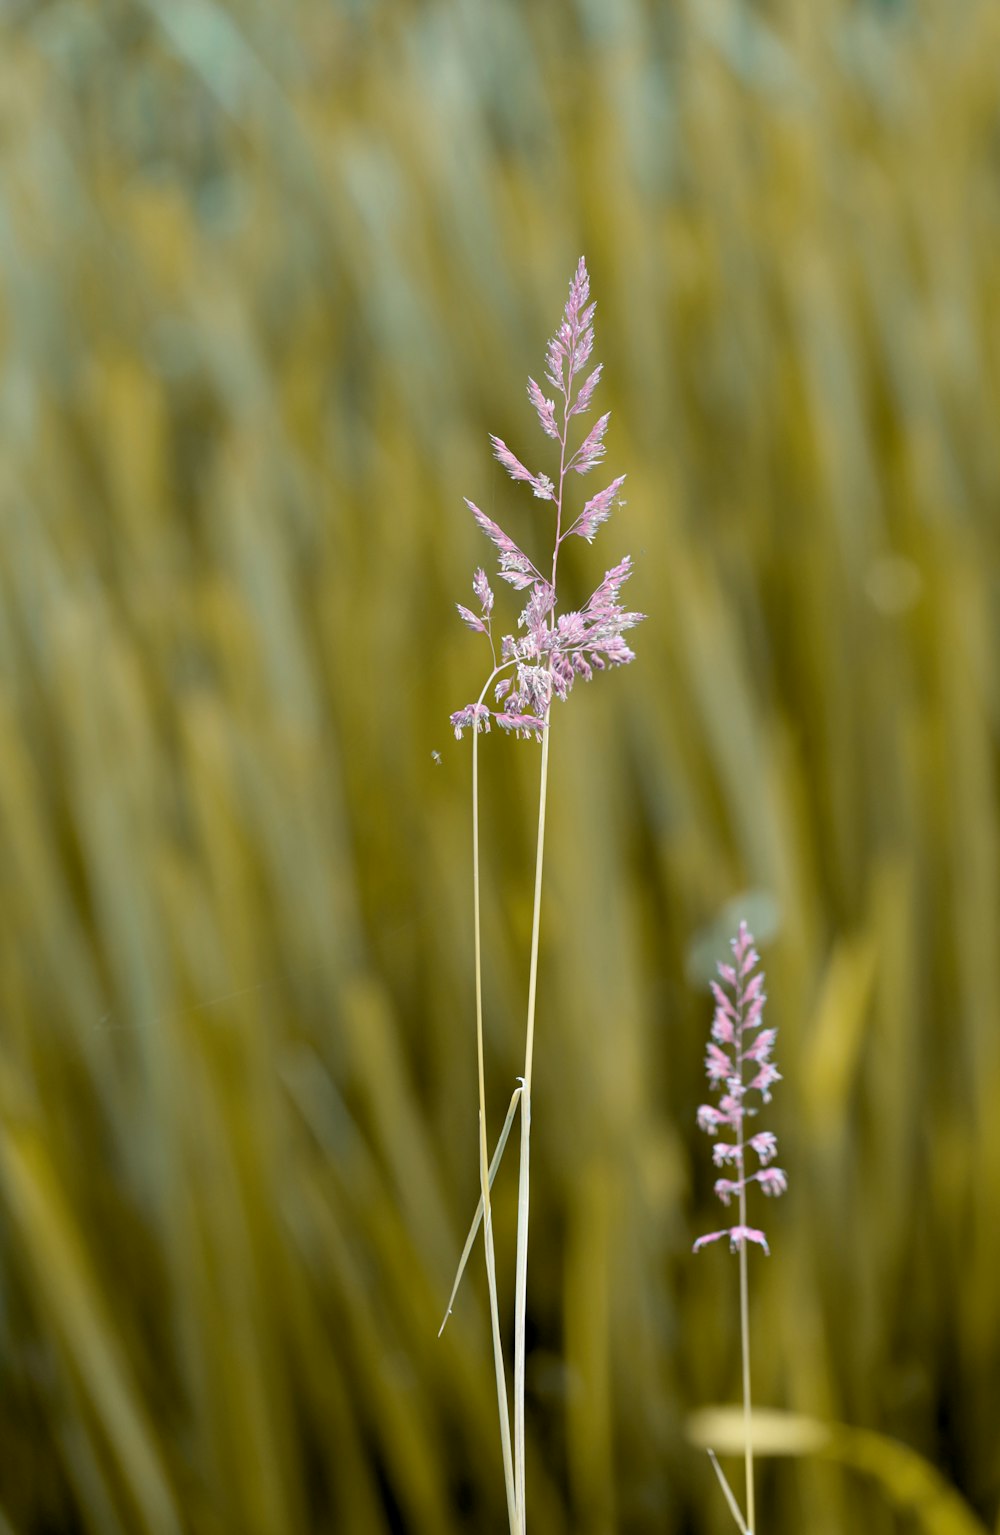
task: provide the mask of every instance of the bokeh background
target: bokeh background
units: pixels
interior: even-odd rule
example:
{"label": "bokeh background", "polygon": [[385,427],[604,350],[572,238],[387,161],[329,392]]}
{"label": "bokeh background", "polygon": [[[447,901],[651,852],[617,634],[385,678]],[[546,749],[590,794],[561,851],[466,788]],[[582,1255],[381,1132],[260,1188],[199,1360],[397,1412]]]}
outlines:
{"label": "bokeh background", "polygon": [[[528,1379],[530,1526],[540,1535],[732,1529],[688,1417],[739,1396],[736,1266],[719,1248],[692,1259],[691,1239],[717,1222],[708,1143],[695,1132],[712,963],[744,914],[763,950],[783,1081],[771,1109],[791,1190],[764,1210],[773,1256],[752,1259],[755,1384],[759,1401],[865,1433],[761,1468],[762,1532],[1000,1530],[1000,673],[1000,11],[991,0],[288,0],[5,0],[0,18],[0,1521],[4,1535],[432,1535],[505,1529],[484,1278],[477,1253],[444,1338],[435,1336],[477,1192],[468,743],[451,740],[446,716],[479,692],[483,655],[453,614],[487,548],[461,501],[470,495],[532,550],[544,547],[546,510],[493,463],[487,431],[552,471],[526,395],[581,251],[592,269],[612,473],[628,472],[628,505],[566,565],[569,601],[631,551],[638,663],[576,692],[554,721],[535,1091]],[[523,1052],[538,747],[493,736],[482,742],[489,1112],[499,1126]],[[516,1174],[510,1161],[495,1190],[501,1291],[511,1317]]]}

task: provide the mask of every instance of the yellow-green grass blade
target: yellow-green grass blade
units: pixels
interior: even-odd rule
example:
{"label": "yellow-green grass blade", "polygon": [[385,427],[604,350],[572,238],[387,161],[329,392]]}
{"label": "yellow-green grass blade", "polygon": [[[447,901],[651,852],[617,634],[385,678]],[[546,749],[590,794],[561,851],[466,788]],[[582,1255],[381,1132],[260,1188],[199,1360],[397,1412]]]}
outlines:
{"label": "yellow-green grass blade", "polygon": [[[895,1508],[910,1515],[926,1535],[987,1535],[986,1528],[942,1474],[916,1451],[897,1440],[877,1432],[814,1419],[804,1414],[756,1408],[753,1414],[754,1454],[761,1457],[819,1456],[870,1476]],[[710,1442],[717,1450],[734,1455],[743,1453],[743,1409],[711,1406],[692,1415],[686,1423],[689,1441],[707,1450]]]}
{"label": "yellow-green grass blade", "polygon": [[[459,1287],[483,1216],[484,1202],[481,1194],[476,1211],[460,1258],[456,1275],[444,1317],[438,1331],[440,1338],[452,1313]],[[521,1088],[519,1084],[513,1092],[503,1126],[488,1171],[488,1182],[491,1189],[500,1164],[521,1095]]]}
{"label": "yellow-green grass blade", "polygon": [[127,1490],[138,1528],[146,1535],[182,1535],[182,1517],[163,1464],[157,1440],[123,1354],[106,1303],[90,1271],[79,1232],[64,1199],[43,1144],[35,1133],[6,1119],[0,1122],[0,1182],[38,1295],[41,1317],[57,1338],[68,1367],[79,1375],[88,1403],[101,1424],[106,1448]]}

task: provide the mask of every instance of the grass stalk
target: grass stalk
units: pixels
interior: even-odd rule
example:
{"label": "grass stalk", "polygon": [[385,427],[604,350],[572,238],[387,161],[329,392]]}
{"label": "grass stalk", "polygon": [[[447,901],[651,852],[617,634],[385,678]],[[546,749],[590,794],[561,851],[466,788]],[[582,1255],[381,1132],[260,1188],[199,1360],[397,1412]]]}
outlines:
{"label": "grass stalk", "polygon": [[526,1297],[528,1247],[530,1156],[531,1090],[543,871],[550,728],[545,729],[542,740],[539,805],[524,1072],[521,1099],[521,1129],[515,1291],[515,1355],[514,1378],[515,1454],[518,1503],[523,1532],[526,1528],[525,1487],[525,1387]]}
{"label": "grass stalk", "polygon": [[499,1318],[492,1222],[486,1112],[482,985],[479,830],[478,759],[478,731],[473,731],[472,755],[473,849],[475,974],[479,1105],[480,1177],[483,1209],[484,1244],[490,1307],[499,1419],[509,1526],[512,1535],[522,1535],[522,1526],[518,1510],[512,1458],[508,1397]]}
{"label": "grass stalk", "polygon": [[[740,1295],[742,1358],[746,1496],[748,1535],[756,1535],[753,1461],[751,1388],[750,1373],[749,1310],[748,1301],[748,1268],[746,1242],[740,1246]],[[741,1224],[746,1225],[745,1213],[741,1213]]]}
{"label": "grass stalk", "polygon": [[[749,1535],[755,1535],[755,1511],[752,1434],[752,1401],[751,1392],[748,1265],[747,1242],[745,1238],[739,1245],[740,1317],[741,1325],[742,1381],[744,1427],[746,1519]],[[739,1171],[739,1212],[740,1226],[745,1229],[747,1225],[746,1162],[744,1122],[740,1114],[737,1129],[737,1164]],[[741,1041],[738,1056],[740,1081],[743,1079],[744,1055]]]}
{"label": "grass stalk", "polygon": [[[556,407],[532,378],[528,389],[545,436],[560,442],[558,481],[530,472],[499,437],[491,437],[495,456],[514,480],[531,482],[536,498],[556,504],[551,579],[547,581],[508,535],[471,501],[467,503],[477,522],[499,551],[500,574],[519,590],[532,589],[517,626],[528,631],[522,639],[506,634],[497,648],[492,627],[494,596],[484,570],[477,569],[472,584],[482,615],[457,604],[463,623],[487,637],[494,667],[477,702],[451,714],[457,738],[468,728],[473,731],[473,795],[476,977],[482,1203],[487,1244],[491,1241],[482,1021],[478,822],[478,733],[495,721],[502,729],[542,741],[524,1072],[519,1087],[520,1143],[515,1288],[514,1369],[513,1510],[508,1476],[508,1511],[511,1529],[526,1527],[525,1446],[526,1299],[529,1220],[531,1099],[552,697],[567,698],[574,680],[635,659],[622,634],[643,618],[619,605],[620,589],[631,573],[630,555],[611,568],[580,610],[556,619],[558,558],[562,539],[573,532],[590,541],[613,509],[625,478],[621,475],[588,500],[572,525],[563,530],[563,498],[569,469],[584,475],[602,460],[609,412],[598,419],[569,458],[570,417],[587,411],[603,365],[581,378],[592,352],[594,304],[588,304],[591,284],[582,256],[571,283],[560,329],[547,346],[545,378],[562,398],[562,425],[556,423]],[[506,1395],[495,1298],[491,1290],[498,1394],[501,1398],[501,1429],[505,1426]],[[505,699],[503,711],[490,710],[482,700],[500,672],[515,667],[516,675],[494,688],[496,700]],[[486,1258],[491,1285],[495,1285],[495,1267],[489,1250]],[[510,1122],[509,1115],[496,1156],[501,1156]],[[509,1446],[504,1440],[505,1471],[509,1466]]]}

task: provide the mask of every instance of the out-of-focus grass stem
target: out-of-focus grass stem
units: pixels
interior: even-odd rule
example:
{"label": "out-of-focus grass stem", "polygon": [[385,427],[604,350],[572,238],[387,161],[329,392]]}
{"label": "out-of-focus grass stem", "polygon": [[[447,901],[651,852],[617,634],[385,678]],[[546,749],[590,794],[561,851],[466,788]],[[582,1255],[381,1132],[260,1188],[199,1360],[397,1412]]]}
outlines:
{"label": "out-of-focus grass stem", "polygon": [[[756,1535],[753,1466],[749,1317],[747,1241],[745,1235],[739,1245],[740,1302],[745,1461],[747,1535]],[[737,1165],[739,1176],[739,1212],[740,1227],[745,1231],[747,1225],[746,1160],[743,1114],[739,1114],[737,1128]],[[741,1035],[738,1058],[738,1064],[741,1087],[743,1082],[744,1056]],[[738,1006],[742,1018],[742,997],[743,983],[741,974],[738,995]]]}
{"label": "out-of-focus grass stem", "polygon": [[[747,1245],[745,1241],[740,1245],[740,1296],[745,1447],[745,1465],[748,1535],[756,1535],[753,1466],[751,1389],[750,1370],[749,1323]],[[741,1224],[746,1226],[745,1193],[741,1188]]]}

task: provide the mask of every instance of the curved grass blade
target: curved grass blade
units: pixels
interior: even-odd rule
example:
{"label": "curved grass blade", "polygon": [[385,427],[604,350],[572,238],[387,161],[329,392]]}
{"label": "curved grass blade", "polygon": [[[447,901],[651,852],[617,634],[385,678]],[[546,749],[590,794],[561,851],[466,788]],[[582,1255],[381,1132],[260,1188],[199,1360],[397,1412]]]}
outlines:
{"label": "curved grass blade", "polygon": [[[452,1312],[457,1293],[483,1216],[484,1201],[481,1194],[477,1207],[476,1212],[465,1243],[444,1317],[438,1332],[440,1338]],[[520,1084],[513,1091],[507,1114],[488,1172],[488,1181],[491,1189],[507,1142],[522,1091]]]}
{"label": "curved grass blade", "polygon": [[[878,1432],[820,1420],[792,1412],[755,1410],[752,1416],[755,1457],[816,1455],[873,1477],[894,1507],[910,1514],[924,1535],[988,1535],[988,1531],[955,1488],[948,1483],[938,1470],[911,1447]],[[742,1410],[731,1406],[701,1410],[687,1421],[688,1440],[707,1450],[709,1440],[725,1453],[741,1454],[743,1439]]]}

